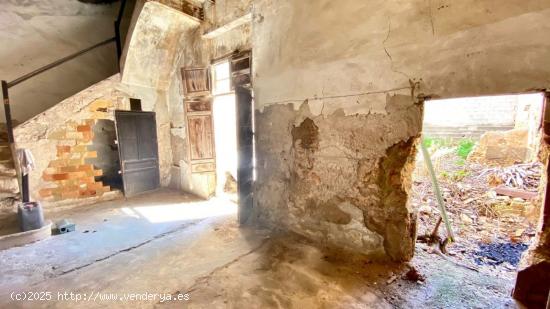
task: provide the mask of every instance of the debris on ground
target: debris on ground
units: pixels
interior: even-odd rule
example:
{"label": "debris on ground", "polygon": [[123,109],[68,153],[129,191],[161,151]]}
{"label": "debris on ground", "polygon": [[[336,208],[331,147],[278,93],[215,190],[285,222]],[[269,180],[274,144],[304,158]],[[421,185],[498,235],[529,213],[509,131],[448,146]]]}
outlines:
{"label": "debris on ground", "polygon": [[404,278],[404,279],[415,282],[424,282],[426,278],[421,274],[420,274],[414,266],[411,266],[409,270],[405,273]]}
{"label": "debris on ground", "polygon": [[[515,164],[503,167],[489,166],[463,159],[452,146],[433,151],[432,158],[449,218],[456,235],[456,242],[448,244],[446,255],[452,256],[454,260],[469,267],[480,267],[481,271],[513,273],[522,254],[535,235],[542,202],[539,194],[542,166],[539,162]],[[413,175],[413,187],[411,197],[411,204],[418,212],[418,241],[432,245],[446,236],[444,229],[434,236],[433,231],[441,215],[432,188],[431,181],[421,158],[417,158],[417,167]]]}
{"label": "debris on ground", "polygon": [[513,244],[515,243],[493,243],[489,244],[480,244],[478,251],[473,252],[476,264],[481,265],[485,264],[492,265],[499,265],[503,263],[508,263],[512,266],[516,267],[520,260],[522,253],[529,247],[525,244],[521,243]]}

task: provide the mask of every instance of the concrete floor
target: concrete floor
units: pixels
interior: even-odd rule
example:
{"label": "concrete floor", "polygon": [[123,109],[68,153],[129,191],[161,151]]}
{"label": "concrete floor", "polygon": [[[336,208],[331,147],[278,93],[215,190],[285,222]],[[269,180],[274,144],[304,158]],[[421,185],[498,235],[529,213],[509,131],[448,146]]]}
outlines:
{"label": "concrete floor", "polygon": [[[455,308],[516,307],[508,295],[508,283],[499,283],[499,279],[455,267],[446,261],[419,249],[413,263],[428,279],[422,284],[405,280],[401,275],[409,269],[407,265],[373,263],[361,257],[345,255],[340,252],[327,252],[296,236],[275,234],[264,230],[237,227],[235,204],[222,200],[200,201],[173,191],[160,191],[131,199],[108,202],[82,208],[77,211],[52,213],[49,219],[70,218],[77,224],[77,232],[56,236],[27,246],[0,251],[0,308],[101,308],[105,307],[130,308],[166,307],[171,308],[417,308]],[[12,297],[36,297],[43,300],[16,301]],[[169,297],[181,300],[165,301]]]}

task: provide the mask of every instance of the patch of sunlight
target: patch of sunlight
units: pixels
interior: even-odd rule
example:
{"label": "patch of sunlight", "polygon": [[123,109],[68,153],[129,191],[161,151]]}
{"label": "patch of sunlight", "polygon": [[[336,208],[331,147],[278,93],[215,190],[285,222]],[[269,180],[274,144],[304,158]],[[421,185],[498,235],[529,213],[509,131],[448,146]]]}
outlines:
{"label": "patch of sunlight", "polygon": [[176,221],[182,221],[200,219],[236,214],[238,207],[236,204],[221,199],[213,198],[207,201],[193,202],[164,205],[157,205],[138,207],[133,207],[132,210],[152,223],[158,223]]}

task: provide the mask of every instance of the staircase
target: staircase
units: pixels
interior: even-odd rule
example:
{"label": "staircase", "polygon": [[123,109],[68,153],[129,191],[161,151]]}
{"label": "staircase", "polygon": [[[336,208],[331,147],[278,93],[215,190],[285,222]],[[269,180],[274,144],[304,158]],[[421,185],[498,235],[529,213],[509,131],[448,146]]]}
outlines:
{"label": "staircase", "polygon": [[13,224],[12,220],[6,220],[5,217],[14,217],[13,215],[16,210],[16,205],[20,198],[19,193],[19,188],[13,159],[8,140],[6,125],[0,122],[0,230]]}

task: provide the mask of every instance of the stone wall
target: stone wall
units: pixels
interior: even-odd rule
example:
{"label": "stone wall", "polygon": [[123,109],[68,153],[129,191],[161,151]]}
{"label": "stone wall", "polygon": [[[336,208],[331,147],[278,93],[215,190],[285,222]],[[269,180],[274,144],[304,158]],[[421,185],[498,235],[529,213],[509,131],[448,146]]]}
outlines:
{"label": "stone wall", "polygon": [[[42,180],[47,183],[47,187],[41,188],[39,192],[40,197],[46,200],[60,201],[61,200],[75,198],[82,198],[94,196],[101,196],[105,192],[111,191],[109,186],[104,186],[101,181],[96,181],[96,177],[102,176],[103,172],[101,168],[95,168],[93,164],[88,163],[89,159],[97,158],[97,151],[92,151],[93,129],[97,119],[84,119],[78,122],[76,121],[68,121],[56,130],[49,134],[47,138],[56,144],[56,158],[48,163],[48,167],[44,171],[42,175]],[[98,112],[99,105],[106,109],[114,105],[109,101],[97,100],[91,104],[89,108],[94,112]]]}
{"label": "stone wall", "polygon": [[36,169],[29,174],[31,200],[42,201],[46,208],[70,205],[70,206],[90,204],[103,200],[115,198],[121,195],[114,193],[106,194],[111,188],[102,183],[102,165],[96,163],[99,159],[111,160],[113,155],[96,149],[113,145],[99,145],[102,141],[94,140],[94,127],[101,120],[114,121],[114,110],[129,110],[129,98],[141,98],[143,111],[156,111],[157,130],[161,184],[166,187],[170,181],[171,149],[169,115],[166,93],[155,89],[130,86],[121,83],[118,74],[80,92],[16,127],[14,132],[17,148],[25,148],[31,150],[35,158]]}
{"label": "stone wall", "polygon": [[546,88],[550,85],[550,46],[543,33],[549,30],[550,2],[513,0],[504,6],[489,0],[448,1],[430,2],[416,0],[405,3],[379,0],[359,1],[279,1],[257,0],[254,4],[252,31],[254,88],[256,112],[257,180],[255,191],[256,219],[261,222],[289,229],[330,245],[357,250],[366,254],[383,255],[395,260],[406,260],[412,257],[414,242],[414,215],[407,206],[407,191],[409,187],[409,161],[413,157],[415,140],[421,129],[422,110],[418,104],[422,97],[445,98],[513,93]]}

